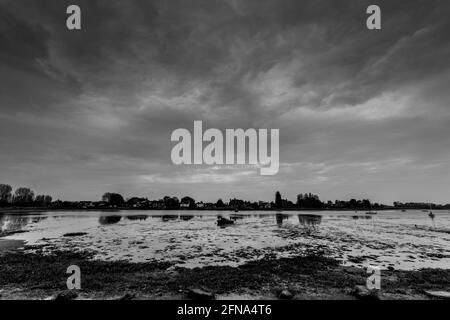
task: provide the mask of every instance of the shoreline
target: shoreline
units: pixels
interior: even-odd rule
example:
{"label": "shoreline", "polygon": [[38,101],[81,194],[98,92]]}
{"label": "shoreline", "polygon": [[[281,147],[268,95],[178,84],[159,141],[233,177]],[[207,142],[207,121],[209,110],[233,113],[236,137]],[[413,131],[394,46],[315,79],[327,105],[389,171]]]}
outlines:
{"label": "shoreline", "polygon": [[[26,208],[0,208],[0,214],[27,213],[37,213],[53,211],[57,212],[74,211],[83,211],[87,212],[94,211],[110,212],[131,211],[178,211],[176,212],[185,211],[187,212],[192,211],[217,211],[230,212],[238,214],[241,212],[251,212],[258,211],[278,213],[289,212],[295,212],[312,211],[319,212],[342,211],[353,211],[358,213],[370,210],[369,208],[356,210],[353,208],[334,208],[330,209],[324,208],[296,208],[274,209],[241,209],[236,212],[231,208],[219,208],[215,209],[195,208],[196,209],[182,208],[175,209],[169,208],[164,209],[146,208],[130,208],[126,207],[120,208],[56,208],[28,207]],[[380,208],[375,211],[400,211],[406,209],[397,208]],[[443,211],[450,212],[450,209],[433,209],[433,211]],[[424,209],[407,209],[409,211],[419,211]]]}
{"label": "shoreline", "polygon": [[375,293],[361,294],[360,289],[365,287],[368,275],[365,269],[340,265],[339,261],[313,252],[303,256],[275,259],[268,257],[236,267],[222,266],[213,266],[190,269],[179,267],[174,267],[172,263],[154,261],[139,263],[123,261],[113,261],[93,260],[90,252],[56,252],[49,255],[43,254],[43,248],[36,247],[36,253],[25,253],[18,250],[0,254],[0,299],[51,299],[66,291],[67,267],[74,264],[81,268],[81,290],[77,291],[78,299],[156,299],[188,299],[190,288],[197,288],[214,295],[216,299],[276,299],[283,298],[307,300],[312,299],[361,299],[372,298],[393,300],[402,299],[430,299],[425,290],[447,291],[450,286],[450,270],[436,269],[424,269],[415,271],[383,270],[381,276],[381,290]]}

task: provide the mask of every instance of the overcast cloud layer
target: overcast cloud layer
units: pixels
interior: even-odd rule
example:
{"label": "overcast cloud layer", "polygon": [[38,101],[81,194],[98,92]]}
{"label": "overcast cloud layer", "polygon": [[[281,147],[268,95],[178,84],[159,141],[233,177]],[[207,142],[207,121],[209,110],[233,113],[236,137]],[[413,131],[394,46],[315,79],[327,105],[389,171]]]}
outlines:
{"label": "overcast cloud layer", "polygon": [[[68,200],[98,200],[105,191],[156,198],[166,195],[190,195],[197,199],[212,201],[237,197],[255,200],[271,200],[276,189],[292,200],[300,192],[318,192],[322,199],[361,197],[383,202],[399,200],[450,202],[450,2],[446,0],[404,0],[376,1],[382,8],[382,31],[370,31],[365,28],[366,7],[374,1],[328,0],[216,0],[169,1],[59,0],[0,0],[0,183],[32,187],[37,192]],[[280,128],[280,173],[275,176],[260,176],[257,168],[247,166],[233,167],[175,166],[170,162],[171,132],[178,127],[192,129],[193,120],[203,120],[204,127],[227,128]],[[77,3],[82,9],[82,31],[72,32],[65,28],[66,6]]]}

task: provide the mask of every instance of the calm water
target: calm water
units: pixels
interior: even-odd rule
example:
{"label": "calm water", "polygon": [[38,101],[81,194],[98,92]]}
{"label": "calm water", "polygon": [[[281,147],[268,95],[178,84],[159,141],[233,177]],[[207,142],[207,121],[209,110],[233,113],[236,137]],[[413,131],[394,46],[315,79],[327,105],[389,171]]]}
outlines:
{"label": "calm water", "polygon": [[[390,265],[398,269],[416,269],[426,267],[450,269],[450,213],[446,211],[435,211],[436,217],[431,220],[425,211],[384,211],[375,216],[369,216],[362,212],[349,211],[343,212],[293,212],[275,213],[251,211],[235,214],[227,212],[183,211],[159,211],[79,212],[53,212],[0,215],[0,232],[23,231],[2,238],[26,241],[25,250],[32,250],[31,245],[46,245],[46,250],[94,250],[97,258],[108,260],[151,261],[155,260],[174,261],[180,266],[191,267],[210,265],[236,265],[266,256],[280,257],[313,251],[319,251],[337,258],[347,265],[377,265],[385,268]],[[216,225],[217,215],[235,218],[235,225],[220,227]],[[79,236],[63,236],[69,233],[87,233]]]}

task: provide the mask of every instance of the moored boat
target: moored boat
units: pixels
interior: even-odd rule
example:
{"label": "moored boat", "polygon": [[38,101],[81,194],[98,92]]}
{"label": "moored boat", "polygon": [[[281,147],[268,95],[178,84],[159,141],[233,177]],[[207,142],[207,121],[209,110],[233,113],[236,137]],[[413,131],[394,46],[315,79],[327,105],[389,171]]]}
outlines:
{"label": "moored boat", "polygon": [[234,221],[223,217],[219,216],[217,221],[217,225],[220,226],[222,226],[234,224]]}

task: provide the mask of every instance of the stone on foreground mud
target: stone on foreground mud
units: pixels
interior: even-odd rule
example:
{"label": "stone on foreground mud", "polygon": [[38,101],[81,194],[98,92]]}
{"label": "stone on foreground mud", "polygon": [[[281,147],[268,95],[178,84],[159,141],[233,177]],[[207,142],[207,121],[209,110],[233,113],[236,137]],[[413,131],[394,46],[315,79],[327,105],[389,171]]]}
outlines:
{"label": "stone on foreground mud", "polygon": [[212,293],[202,289],[198,288],[189,288],[188,291],[188,297],[193,300],[213,300],[215,299],[215,295]]}
{"label": "stone on foreground mud", "polygon": [[424,292],[426,295],[431,297],[434,298],[449,300],[450,300],[450,292],[444,291],[440,291],[424,290]]}
{"label": "stone on foreground mud", "polygon": [[279,294],[279,298],[281,299],[288,300],[293,299],[294,296],[289,290],[285,289],[286,290],[282,290]]}
{"label": "stone on foreground mud", "polygon": [[54,299],[55,300],[65,301],[69,300],[73,300],[77,298],[78,296],[78,294],[73,290],[68,290],[58,293]]}
{"label": "stone on foreground mud", "polygon": [[366,286],[358,285],[357,287],[356,285],[353,291],[353,295],[359,299],[364,300],[379,300],[379,298],[378,294],[376,290],[369,290]]}

